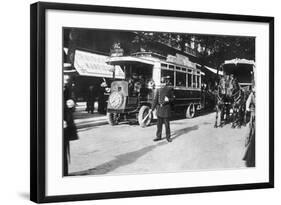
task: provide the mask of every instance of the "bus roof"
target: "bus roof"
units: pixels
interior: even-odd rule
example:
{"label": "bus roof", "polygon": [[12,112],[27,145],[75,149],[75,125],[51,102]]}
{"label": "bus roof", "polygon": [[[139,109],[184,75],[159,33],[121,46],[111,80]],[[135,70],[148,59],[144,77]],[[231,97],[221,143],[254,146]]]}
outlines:
{"label": "bus roof", "polygon": [[122,56],[118,57],[112,57],[108,58],[107,63],[113,65],[119,65],[131,63],[141,63],[150,65],[154,65],[155,62],[160,61],[159,59],[155,60],[138,57],[130,56]]}
{"label": "bus roof", "polygon": [[[193,67],[188,66],[179,64],[174,62],[170,62],[166,60],[163,60],[153,56],[121,56],[117,57],[109,57],[105,62],[111,65],[116,65],[133,64],[138,63],[150,65],[154,65],[157,62],[163,64],[176,66],[174,67],[184,67],[190,69],[196,70],[200,70],[201,69],[197,69],[195,66]],[[195,62],[194,65],[196,65]]]}

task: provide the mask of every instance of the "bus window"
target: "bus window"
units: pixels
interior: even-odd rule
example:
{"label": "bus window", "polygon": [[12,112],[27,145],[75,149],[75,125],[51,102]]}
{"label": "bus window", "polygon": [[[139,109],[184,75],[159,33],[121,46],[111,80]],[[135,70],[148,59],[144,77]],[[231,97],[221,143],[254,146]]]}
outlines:
{"label": "bus window", "polygon": [[200,76],[198,74],[197,79],[197,88],[200,88]]}
{"label": "bus window", "polygon": [[188,86],[189,88],[192,87],[192,74],[190,73],[186,74],[188,75]]}
{"label": "bus window", "polygon": [[161,78],[164,77],[168,77],[169,75],[169,81],[171,82],[168,84],[174,86],[174,71],[168,70],[161,70]]}
{"label": "bus window", "polygon": [[192,88],[196,88],[196,84],[197,78],[196,80],[196,75],[193,75],[193,77]]}
{"label": "bus window", "polygon": [[186,87],[186,73],[180,72],[176,72],[176,86],[182,86]]}
{"label": "bus window", "polygon": [[167,66],[169,65],[162,63],[161,64],[161,68],[167,69]]}
{"label": "bus window", "polygon": [[168,66],[170,70],[174,70],[175,66],[174,65],[170,65]]}

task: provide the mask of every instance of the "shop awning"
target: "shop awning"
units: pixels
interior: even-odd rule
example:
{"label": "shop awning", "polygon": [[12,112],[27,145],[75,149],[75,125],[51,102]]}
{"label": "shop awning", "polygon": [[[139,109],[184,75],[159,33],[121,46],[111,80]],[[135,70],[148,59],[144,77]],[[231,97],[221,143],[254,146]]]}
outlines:
{"label": "shop awning", "polygon": [[76,50],[75,53],[74,67],[80,75],[85,76],[101,77],[112,78],[113,76],[113,72],[115,69],[115,78],[124,79],[125,75],[120,66],[116,65],[117,66],[109,65],[105,62],[108,60],[108,56],[103,55],[84,51],[78,50]]}
{"label": "shop awning", "polygon": [[[201,65],[199,64],[197,64],[198,68],[200,68],[201,72],[206,73],[204,74],[208,76],[209,75],[213,75],[211,76],[217,75],[217,69],[216,69],[206,66],[201,67]],[[221,76],[224,74],[222,73],[224,72],[220,71],[219,70],[218,75],[222,75]]]}
{"label": "shop awning", "polygon": [[[203,66],[210,71],[215,74],[217,74],[217,69],[212,68],[207,66]],[[223,75],[223,72],[221,71],[218,72],[219,75]]]}

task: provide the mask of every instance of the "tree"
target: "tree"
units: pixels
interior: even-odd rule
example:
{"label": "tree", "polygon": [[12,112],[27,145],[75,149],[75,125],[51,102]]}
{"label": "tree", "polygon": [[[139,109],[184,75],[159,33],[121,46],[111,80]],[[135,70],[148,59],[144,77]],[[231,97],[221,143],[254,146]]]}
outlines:
{"label": "tree", "polygon": [[202,64],[207,64],[214,67],[218,66],[226,60],[237,58],[243,58],[251,60],[255,60],[255,38],[253,37],[228,36],[211,36],[197,36],[197,40],[204,49],[204,51],[200,53],[200,60]]}
{"label": "tree", "polygon": [[[225,61],[230,59],[237,58],[243,58],[251,60],[255,60],[255,38],[253,37],[234,36],[218,35],[209,35],[189,34],[175,33],[141,32],[136,32],[136,36],[133,43],[138,44],[139,48],[143,48],[145,50],[149,49],[149,44],[152,42],[156,42],[161,43],[182,51],[185,52],[192,50],[198,54],[198,60],[200,64],[204,65],[208,65],[212,67],[217,67]],[[191,48],[191,45],[194,45],[194,48]]]}

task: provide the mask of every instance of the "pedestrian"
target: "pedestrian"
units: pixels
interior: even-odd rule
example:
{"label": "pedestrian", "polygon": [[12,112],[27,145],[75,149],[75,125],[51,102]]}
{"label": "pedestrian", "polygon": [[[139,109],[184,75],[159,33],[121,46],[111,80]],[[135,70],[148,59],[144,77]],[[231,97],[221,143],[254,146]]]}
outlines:
{"label": "pedestrian", "polygon": [[154,97],[152,108],[152,112],[156,107],[157,123],[157,128],[156,137],[153,141],[158,141],[162,139],[162,130],[163,124],[165,125],[166,137],[167,141],[170,142],[172,141],[171,136],[170,126],[171,108],[172,104],[174,100],[174,96],[172,88],[167,86],[169,83],[169,78],[167,77],[162,77],[161,79],[161,83],[163,83],[161,88],[157,89],[156,93]]}
{"label": "pedestrian", "polygon": [[253,89],[253,90],[250,94],[246,102],[246,110],[247,112],[251,112],[251,115],[250,120],[247,126],[248,130],[246,138],[246,144],[245,142],[246,150],[243,159],[244,160],[247,167],[255,167],[255,89]]}
{"label": "pedestrian", "polygon": [[87,109],[88,113],[89,113],[93,114],[94,112],[94,104],[96,100],[96,94],[95,87],[92,85],[90,85],[88,89],[87,96]]}
{"label": "pedestrian", "polygon": [[64,118],[63,125],[64,129],[63,136],[64,137],[63,142],[63,175],[66,176],[69,174],[68,171],[68,167],[70,156],[70,141],[73,140],[77,140],[78,138],[77,130],[74,121],[73,117],[73,113],[75,108],[75,101],[74,101],[70,86],[67,78],[65,79],[64,94],[64,113],[63,120]]}
{"label": "pedestrian", "polygon": [[104,78],[104,80],[100,85],[100,87],[98,91],[98,112],[101,114],[106,114],[106,97],[105,99],[106,88],[108,88],[108,86],[105,80]]}

